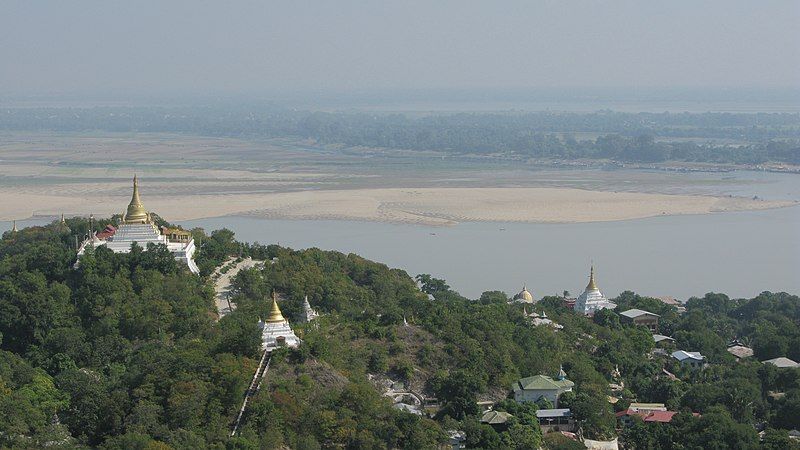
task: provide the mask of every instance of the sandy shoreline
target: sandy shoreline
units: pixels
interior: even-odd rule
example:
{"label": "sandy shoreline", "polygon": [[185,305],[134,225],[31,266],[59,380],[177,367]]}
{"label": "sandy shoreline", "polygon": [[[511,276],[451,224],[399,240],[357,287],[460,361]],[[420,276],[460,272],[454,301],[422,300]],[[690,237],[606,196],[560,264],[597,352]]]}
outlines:
{"label": "sandy shoreline", "polygon": [[614,221],[660,216],[766,209],[789,206],[795,203],[717,196],[721,192],[752,192],[738,188],[754,181],[729,180],[674,173],[651,173],[640,171],[538,170],[517,163],[493,166],[458,159],[410,158],[377,159],[322,149],[309,149],[297,142],[256,141],[163,134],[116,134],[0,133],[0,221],[20,220],[34,216],[85,215],[107,216],[122,212],[130,200],[132,174],[139,172],[142,200],[147,208],[172,222],[233,215],[302,220],[329,219],[433,225],[438,226],[477,221],[551,223]]}
{"label": "sandy shoreline", "polygon": [[[452,225],[457,223],[483,221],[537,223],[568,223],[624,220],[666,215],[703,214],[728,211],[756,210],[790,206],[794,202],[752,200],[747,198],[595,191],[563,188],[410,188],[322,190],[249,194],[166,195],[151,191],[142,185],[142,199],[146,207],[170,221],[179,221],[233,215],[243,215],[267,218],[307,220],[324,219],[366,221],[431,225]],[[25,193],[3,188],[0,193],[0,220],[24,219],[36,215],[88,215],[105,216],[122,212],[130,199],[127,195],[103,195],[92,188],[81,194],[78,188],[62,196],[55,192]]]}

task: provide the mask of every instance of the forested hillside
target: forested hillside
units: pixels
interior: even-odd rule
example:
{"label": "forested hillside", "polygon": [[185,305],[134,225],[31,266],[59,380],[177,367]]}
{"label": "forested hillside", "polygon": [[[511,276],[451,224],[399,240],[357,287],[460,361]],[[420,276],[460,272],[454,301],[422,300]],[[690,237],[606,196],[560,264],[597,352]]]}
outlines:
{"label": "forested hillside", "polygon": [[[576,389],[562,395],[559,406],[572,409],[584,438],[606,439],[618,436],[630,448],[678,449],[725,448],[798,448],[787,432],[800,427],[800,369],[782,369],[758,362],[779,356],[800,360],[800,297],[766,292],[753,299],[731,299],[721,293],[690,299],[682,315],[672,306],[627,291],[614,300],[621,310],[638,307],[661,315],[660,333],[674,337],[673,348],[702,352],[710,365],[694,372],[653,351],[656,345],[649,330],[624,323],[616,312],[604,311],[591,319],[573,314],[559,297],[547,297],[528,310],[543,311],[564,329],[532,325],[519,304],[509,304],[505,293],[490,290],[477,299],[464,299],[443,281],[424,274],[416,281],[405,272],[352,255],[315,249],[303,250],[237,243],[230,231],[193,231],[202,243],[197,261],[206,275],[229,256],[249,256],[267,262],[264,267],[244,270],[235,279],[237,309],[217,322],[210,282],[179,267],[164,248],[135,249],[128,255],[114,254],[101,247],[85,256],[76,270],[70,232],[57,223],[3,234],[0,252],[0,448],[216,448],[221,449],[436,448],[446,443],[449,430],[465,430],[469,448],[575,448],[576,442],[541,433],[534,411],[551,405],[520,404],[508,399],[511,384],[519,378],[538,374],[555,375],[561,366]],[[276,351],[264,386],[253,399],[236,437],[229,438],[230,429],[259,358],[258,316],[264,317],[271,291],[279,292],[281,308],[304,342],[299,349]],[[395,409],[375,381],[389,378],[435,401],[427,418]],[[614,414],[634,402],[661,402],[679,413],[671,423],[643,423],[621,428]],[[478,421],[484,399],[515,416],[504,431]],[[738,362],[726,349],[733,338],[751,345],[755,356]],[[298,320],[304,295],[322,316],[308,325]],[[610,403],[611,382],[625,385]],[[66,221],[75,230],[88,226],[79,218]]]}

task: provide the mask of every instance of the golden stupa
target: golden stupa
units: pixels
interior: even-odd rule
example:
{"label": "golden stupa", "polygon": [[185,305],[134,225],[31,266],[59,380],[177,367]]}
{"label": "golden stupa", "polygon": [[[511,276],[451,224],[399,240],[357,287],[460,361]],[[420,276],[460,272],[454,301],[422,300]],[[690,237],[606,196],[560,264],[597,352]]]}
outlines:
{"label": "golden stupa", "polygon": [[587,291],[590,291],[599,290],[595,282],[595,280],[593,270],[593,266],[592,264],[590,271],[590,279],[588,284],[586,288]]}
{"label": "golden stupa", "polygon": [[277,302],[277,294],[273,291],[272,298],[272,303],[270,312],[266,321],[266,323],[279,323],[287,321],[283,316]]}
{"label": "golden stupa", "polygon": [[135,175],[133,179],[133,191],[132,198],[127,208],[126,213],[123,219],[125,223],[149,223],[149,216],[142,203],[139,196],[137,176]]}

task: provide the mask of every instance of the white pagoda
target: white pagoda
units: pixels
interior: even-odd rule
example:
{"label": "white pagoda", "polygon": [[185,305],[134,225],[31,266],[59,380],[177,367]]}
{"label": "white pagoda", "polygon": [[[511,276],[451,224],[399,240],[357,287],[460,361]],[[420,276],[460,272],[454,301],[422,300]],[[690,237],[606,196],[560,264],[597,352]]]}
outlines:
{"label": "white pagoda", "polygon": [[306,295],[305,295],[303,304],[304,318],[306,322],[310,322],[317,318],[319,315],[311,306]]}
{"label": "white pagoda", "polygon": [[271,310],[266,320],[258,322],[262,333],[262,350],[271,350],[280,347],[287,347],[294,348],[298,347],[301,341],[295,334],[287,321],[282,314],[277,302],[277,296],[273,291]]}
{"label": "white pagoda", "polygon": [[194,260],[195,245],[190,233],[185,231],[165,228],[160,230],[144,207],[139,196],[137,176],[134,176],[132,198],[126,210],[123,214],[121,222],[118,228],[109,227],[99,234],[93,233],[80,247],[78,253],[78,262],[88,246],[104,246],[116,253],[129,253],[134,242],[145,249],[149,243],[164,244],[174,256],[176,260],[186,265],[192,273],[199,274],[199,269]]}
{"label": "white pagoda", "polygon": [[598,311],[602,309],[614,309],[617,305],[606,298],[601,292],[597,286],[594,278],[593,265],[590,271],[590,279],[588,284],[583,293],[577,298],[574,309],[576,313],[592,316]]}

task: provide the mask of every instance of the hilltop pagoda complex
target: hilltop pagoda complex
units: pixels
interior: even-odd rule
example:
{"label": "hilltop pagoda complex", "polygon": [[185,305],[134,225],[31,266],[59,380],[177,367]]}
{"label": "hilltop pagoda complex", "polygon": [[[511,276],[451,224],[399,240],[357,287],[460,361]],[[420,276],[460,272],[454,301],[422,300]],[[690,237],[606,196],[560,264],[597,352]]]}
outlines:
{"label": "hilltop pagoda complex", "polygon": [[160,229],[154,222],[142,203],[139,194],[137,176],[133,177],[133,191],[131,200],[122,216],[120,224],[117,228],[109,226],[100,233],[94,233],[80,245],[78,253],[79,259],[84,253],[87,247],[94,246],[95,247],[104,246],[116,253],[129,253],[134,242],[146,250],[148,244],[163,244],[174,256],[176,260],[186,265],[192,273],[199,274],[199,270],[194,260],[195,245],[190,233],[186,231],[164,227]]}
{"label": "hilltop pagoda complex", "polygon": [[267,319],[259,322],[259,327],[262,332],[262,350],[272,350],[278,347],[286,347],[295,348],[299,346],[300,340],[295,334],[291,328],[288,321],[284,318],[277,302],[277,294],[273,292],[271,307]]}

